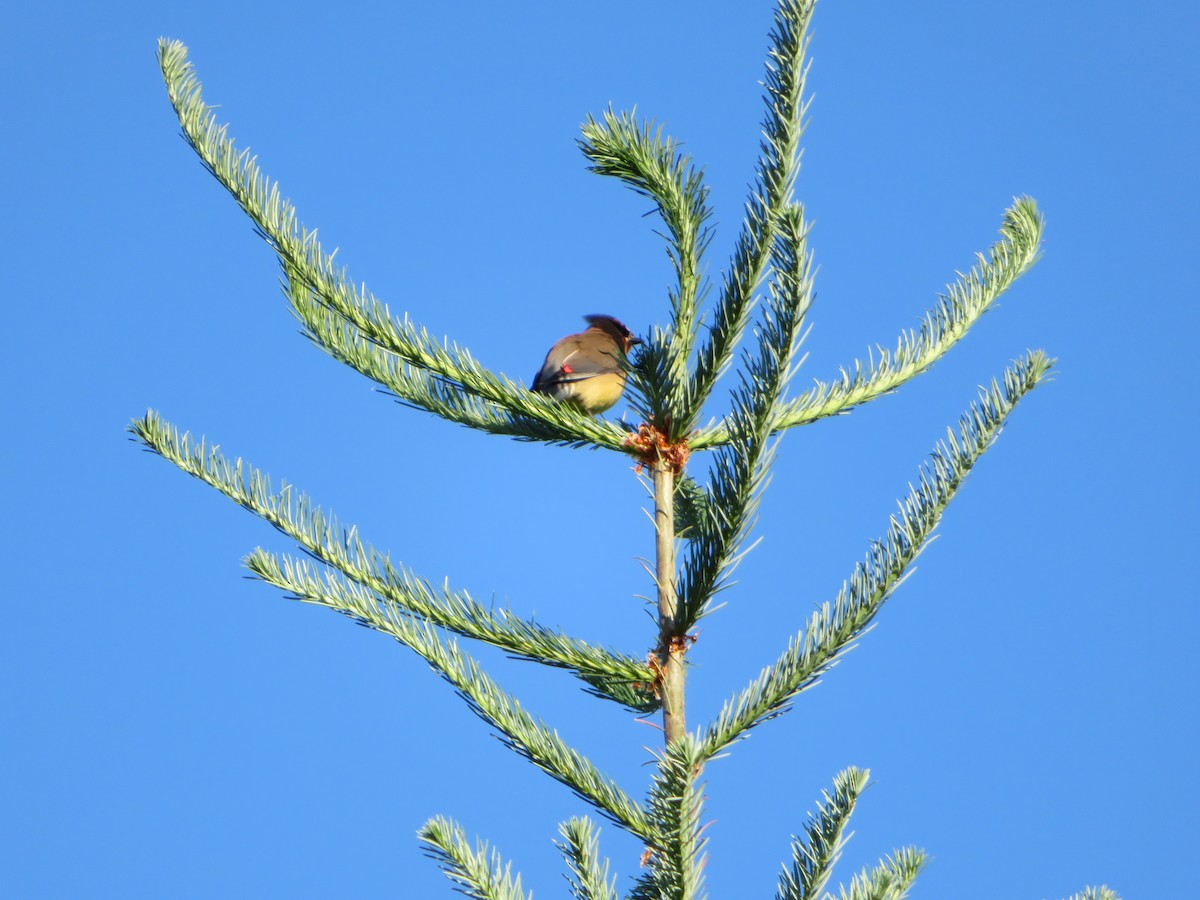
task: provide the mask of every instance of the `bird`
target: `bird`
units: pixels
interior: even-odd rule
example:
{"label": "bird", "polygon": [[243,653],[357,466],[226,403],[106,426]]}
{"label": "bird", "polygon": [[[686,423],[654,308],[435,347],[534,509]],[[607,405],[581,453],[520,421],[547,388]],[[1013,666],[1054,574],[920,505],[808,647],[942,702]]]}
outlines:
{"label": "bird", "polygon": [[533,379],[532,390],[549,396],[558,402],[570,402],[592,416],[614,406],[622,395],[626,380],[625,358],[632,347],[643,343],[619,320],[609,315],[588,315],[583,317],[589,327],[582,332],[565,336],[551,347],[542,366]]}

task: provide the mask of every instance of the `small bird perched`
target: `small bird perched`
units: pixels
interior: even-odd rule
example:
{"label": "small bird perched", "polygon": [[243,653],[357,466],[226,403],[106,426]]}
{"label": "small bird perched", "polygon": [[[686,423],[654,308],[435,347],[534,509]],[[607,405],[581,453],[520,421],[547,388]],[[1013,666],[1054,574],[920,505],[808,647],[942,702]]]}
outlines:
{"label": "small bird perched", "polygon": [[532,390],[550,396],[556,401],[573,403],[589,414],[597,414],[610,408],[619,400],[626,382],[625,358],[631,348],[643,342],[632,335],[628,328],[616,318],[606,315],[589,315],[584,317],[590,326],[582,332],[566,336],[554,344],[533,381]]}

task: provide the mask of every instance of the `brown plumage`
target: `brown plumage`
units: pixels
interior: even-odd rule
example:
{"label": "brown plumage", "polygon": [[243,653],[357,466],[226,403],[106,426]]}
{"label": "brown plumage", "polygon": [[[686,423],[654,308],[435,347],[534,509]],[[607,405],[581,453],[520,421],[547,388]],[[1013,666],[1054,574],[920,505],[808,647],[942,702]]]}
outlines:
{"label": "brown plumage", "polygon": [[616,318],[605,315],[590,315],[584,317],[590,326],[582,332],[566,336],[554,344],[533,381],[532,390],[545,394],[560,402],[572,402],[591,415],[610,409],[619,399],[625,386],[626,376],[624,361],[630,349],[641,342]]}

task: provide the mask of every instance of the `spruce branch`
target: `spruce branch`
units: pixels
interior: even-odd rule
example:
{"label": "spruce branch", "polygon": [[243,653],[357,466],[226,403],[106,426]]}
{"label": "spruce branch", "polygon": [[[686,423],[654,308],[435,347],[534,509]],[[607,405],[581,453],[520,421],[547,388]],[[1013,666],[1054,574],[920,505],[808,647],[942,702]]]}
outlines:
{"label": "spruce branch", "polygon": [[[838,379],[830,383],[818,381],[806,393],[780,406],[771,427],[778,431],[841,413],[890,392],[930,367],[965,335],[968,330],[1010,286],[1037,261],[1044,222],[1032,198],[1019,197],[1005,213],[1000,238],[987,255],[978,254],[976,265],[939,297],[936,305],[926,313],[919,329],[901,334],[893,351],[878,346],[865,366],[857,360],[852,371],[843,369]],[[721,446],[731,439],[729,423],[703,429],[689,442],[693,450]]]}
{"label": "spruce branch", "polygon": [[663,430],[673,443],[687,433],[689,394],[688,366],[698,327],[698,306],[702,295],[701,258],[712,236],[705,224],[711,215],[702,174],[680,150],[677,140],[663,135],[662,126],[649,121],[638,121],[635,112],[617,113],[610,108],[599,121],[589,115],[581,128],[580,149],[591,162],[590,171],[619,179],[636,192],[653,200],[666,229],[667,253],[676,277],[676,286],[668,291],[672,314],[670,329],[652,332],[647,341],[649,355],[662,358],[658,377],[642,380],[641,387],[647,410],[646,420]]}
{"label": "spruce branch", "polygon": [[560,825],[559,830],[564,842],[557,844],[567,863],[571,873],[568,880],[574,900],[616,900],[615,876],[609,877],[609,861],[599,856],[599,839],[598,830],[588,818],[576,817]]}
{"label": "spruce branch", "polygon": [[[295,541],[310,554],[378,596],[379,613],[386,618],[388,608],[395,607],[460,635],[495,645],[517,657],[569,670],[589,684],[593,692],[645,713],[659,707],[650,687],[655,675],[646,662],[585,643],[501,610],[488,609],[461,590],[436,589],[361,539],[354,528],[342,528],[334,516],[324,512],[305,495],[285,484],[276,492],[265,474],[240,459],[230,460],[202,439],[198,442],[161,419],[155,412],[133,422],[129,430],[148,448],[264,520]],[[267,554],[260,554],[265,567]]]}
{"label": "spruce branch", "polygon": [[285,557],[273,566],[270,558],[260,552],[249,557],[255,575],[297,599],[338,610],[391,636],[423,657],[455,689],[476,714],[500,733],[504,744],[577,794],[614,822],[646,841],[655,833],[645,811],[617,785],[577,751],[566,744],[553,730],[524,710],[515,698],[499,687],[471,656],[461,652],[455,640],[442,641],[432,626],[392,607],[379,606],[369,590],[329,570],[318,577],[308,565]]}
{"label": "spruce branch", "polygon": [[705,759],[712,757],[756,725],[782,713],[795,695],[812,686],[866,628],[906,575],[909,567],[926,545],[941,516],[980,456],[991,446],[1017,402],[1045,378],[1052,362],[1038,350],[1023,357],[1004,373],[1002,385],[994,381],[960,419],[957,433],[948,429],[947,440],[938,443],[919,473],[918,481],[890,520],[887,535],[873,546],[831,604],[827,602],[812,615],[806,629],[793,638],[785,652],[738,695],[727,701],[702,738]]}
{"label": "spruce branch", "polygon": [[816,814],[810,817],[804,836],[795,836],[792,841],[792,867],[782,872],[776,900],[819,900],[849,836],[845,830],[858,798],[866,786],[870,772],[851,767],[838,774],[834,780],[833,793],[823,792],[824,803],[818,803]]}
{"label": "spruce branch", "polygon": [[1102,885],[1098,886],[1087,887],[1081,892],[1075,894],[1068,900],[1122,900],[1117,893],[1106,886]]}
{"label": "spruce branch", "polygon": [[703,873],[706,841],[700,819],[703,798],[701,785],[698,780],[703,764],[700,748],[692,734],[685,734],[668,744],[659,759],[657,772],[649,793],[648,812],[657,829],[655,839],[649,843],[645,874],[637,882],[629,895],[630,900],[688,900],[703,897]]}
{"label": "spruce branch", "polygon": [[[408,365],[505,411],[514,419],[506,432],[490,418],[488,431],[555,443],[582,444],[619,450],[626,430],[611,422],[598,420],[565,404],[557,404],[482,366],[463,347],[435,340],[405,317],[399,320],[365,288],[356,289],[344,270],[335,266],[333,256],[324,252],[315,233],[299,224],[294,206],[280,194],[279,186],[265,177],[248,151],[239,151],[202,97],[201,88],[182,42],[159,40],[159,60],[171,101],[181,124],[185,138],[205,166],[229,192],[255,225],[258,232],[279,256],[288,281],[298,286],[288,291],[289,300],[304,293],[342,320],[345,328]],[[444,411],[438,404],[424,407],[422,390],[409,391],[395,383],[383,385],[409,403],[439,414]],[[328,332],[309,331],[310,338],[338,359],[338,344],[325,345]],[[549,437],[540,436],[521,419],[534,419]],[[467,416],[454,419],[468,425],[478,425]],[[304,312],[295,310],[304,322]]]}
{"label": "spruce branch", "polygon": [[759,497],[774,453],[769,444],[776,409],[793,371],[804,318],[813,298],[811,260],[806,241],[808,229],[800,206],[792,203],[781,213],[773,249],[768,301],[760,323],[756,356],[746,350],[739,384],[732,393],[732,411],[728,419],[729,443],[717,452],[704,508],[715,512],[693,525],[688,552],[680,574],[680,610],[675,628],[681,635],[697,621],[741,557],[739,551],[752,524]]}
{"label": "spruce branch", "polygon": [[[284,290],[305,334],[325,352],[374,381],[404,405],[433,413],[445,419],[488,433],[511,436],[521,440],[538,441],[575,447],[602,446],[616,449],[627,432],[622,423],[594,419],[590,437],[581,437],[575,427],[577,412],[568,404],[555,403],[538,394],[528,393],[528,401],[544,408],[544,416],[515,415],[508,409],[479,395],[462,391],[459,384],[408,363],[357,328],[340,315],[321,303],[317,295],[294,267],[284,264]],[[515,390],[524,390],[518,385],[510,385]]]}
{"label": "spruce branch", "polygon": [[[321,590],[321,579],[333,576],[306,561],[279,556],[256,547],[242,562],[257,578],[292,592],[297,599],[318,604],[350,616],[361,625],[392,635],[395,615],[414,615],[458,634],[479,639],[510,651],[514,658],[536,661],[559,668],[568,668],[592,687],[589,692],[644,712],[653,711],[650,691],[632,684],[614,682],[612,674],[601,674],[600,668],[614,668],[614,664],[638,664],[636,660],[614,658],[605,651],[513,617],[502,611],[499,620],[467,598],[444,591],[449,602],[442,607],[442,618],[451,620],[450,624],[422,614],[416,610],[429,605],[428,601],[404,605],[382,597],[361,579],[354,582],[363,589],[347,594],[337,590]],[[412,579],[393,570],[391,574],[401,579]],[[453,614],[444,614],[446,606],[453,610]]]}
{"label": "spruce branch", "polygon": [[418,832],[418,838],[427,845],[427,855],[436,860],[439,866],[460,892],[473,900],[532,900],[532,893],[527,894],[522,890],[519,874],[513,874],[511,863],[505,863],[497,850],[490,848],[486,841],[479,840],[471,847],[464,831],[458,823],[438,815],[427,821]]}
{"label": "spruce branch", "polygon": [[871,870],[865,869],[853,877],[849,886],[839,888],[838,900],[903,900],[907,895],[913,883],[928,861],[927,854],[910,846],[896,851]]}
{"label": "spruce branch", "polygon": [[804,62],[809,42],[808,28],[816,0],[781,0],[776,11],[766,69],[764,102],[766,106],[755,184],[746,205],[745,218],[729,269],[725,274],[710,333],[697,354],[685,434],[694,428],[702,407],[722,373],[726,370],[749,322],[755,294],[764,275],[774,243],[779,214],[790,204],[793,185],[799,169],[799,144],[806,125],[808,102],[804,98],[808,67]]}

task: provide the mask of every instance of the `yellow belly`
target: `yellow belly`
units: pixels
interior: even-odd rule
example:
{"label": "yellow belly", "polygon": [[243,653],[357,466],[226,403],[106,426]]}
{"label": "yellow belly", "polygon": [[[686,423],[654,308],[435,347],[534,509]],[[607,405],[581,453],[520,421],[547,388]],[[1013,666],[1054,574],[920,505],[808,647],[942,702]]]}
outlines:
{"label": "yellow belly", "polygon": [[622,395],[625,383],[625,373],[607,373],[571,383],[566,399],[592,414],[600,413],[614,406]]}

